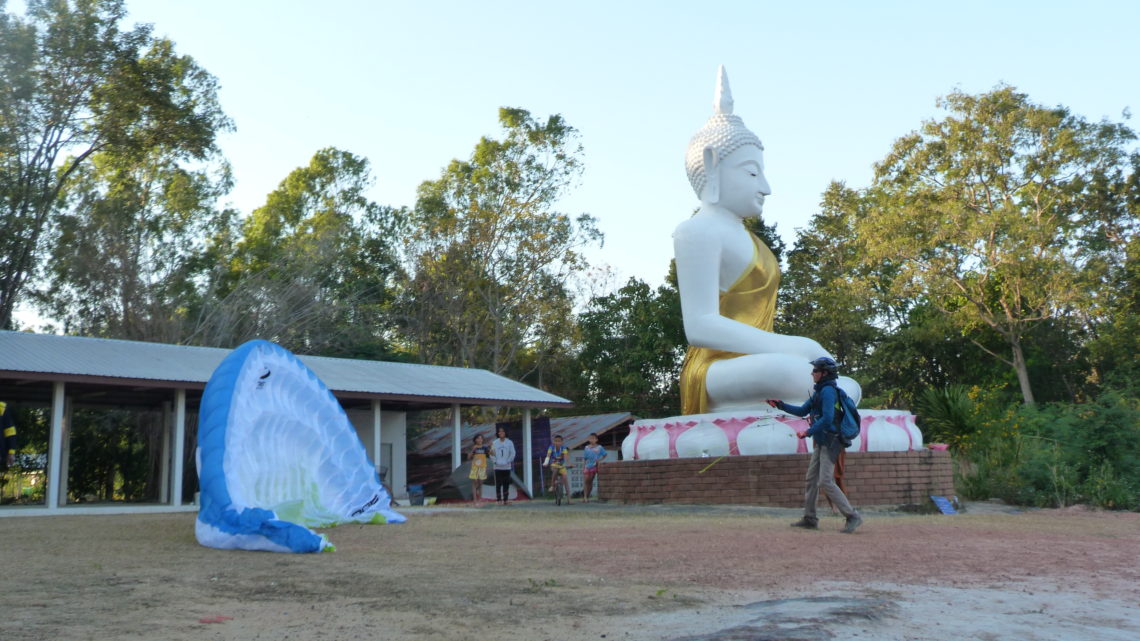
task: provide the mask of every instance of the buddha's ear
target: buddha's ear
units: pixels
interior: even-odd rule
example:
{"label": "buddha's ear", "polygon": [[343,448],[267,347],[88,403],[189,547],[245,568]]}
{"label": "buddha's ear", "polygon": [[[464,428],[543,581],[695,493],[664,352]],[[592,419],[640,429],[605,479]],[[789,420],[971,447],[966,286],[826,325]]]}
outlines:
{"label": "buddha's ear", "polygon": [[706,179],[704,188],[701,195],[701,201],[705,203],[716,204],[719,200],[719,172],[717,166],[717,160],[715,148],[705,146],[703,150],[702,158],[704,174]]}

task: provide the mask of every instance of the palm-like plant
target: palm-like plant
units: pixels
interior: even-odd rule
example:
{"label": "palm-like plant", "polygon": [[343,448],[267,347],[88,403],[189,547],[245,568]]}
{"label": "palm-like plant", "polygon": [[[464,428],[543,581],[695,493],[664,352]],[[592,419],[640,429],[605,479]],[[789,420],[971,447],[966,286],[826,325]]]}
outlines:
{"label": "palm-like plant", "polygon": [[951,385],[944,388],[927,388],[921,395],[917,403],[920,423],[927,441],[948,443],[955,451],[965,449],[969,436],[977,430],[977,421],[974,400],[970,397],[968,387],[961,385]]}

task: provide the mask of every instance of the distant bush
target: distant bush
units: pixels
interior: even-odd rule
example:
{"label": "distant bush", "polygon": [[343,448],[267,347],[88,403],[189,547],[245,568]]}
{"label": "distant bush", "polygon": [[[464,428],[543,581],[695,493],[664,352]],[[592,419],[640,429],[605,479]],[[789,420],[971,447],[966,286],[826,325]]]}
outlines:
{"label": "distant bush", "polygon": [[1020,406],[987,415],[976,406],[973,414],[978,428],[959,439],[959,490],[968,499],[999,498],[1011,503],[1049,507],[1059,507],[1081,502],[1109,509],[1140,509],[1140,401],[1120,392],[1110,390],[1091,402],[1078,404],[1053,404],[1031,407]]}

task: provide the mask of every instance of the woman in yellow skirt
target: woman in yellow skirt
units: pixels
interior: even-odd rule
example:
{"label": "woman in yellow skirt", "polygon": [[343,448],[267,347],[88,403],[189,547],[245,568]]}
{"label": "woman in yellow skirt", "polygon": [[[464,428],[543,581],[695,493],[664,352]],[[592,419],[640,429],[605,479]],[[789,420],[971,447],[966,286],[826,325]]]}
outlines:
{"label": "woman in yellow skirt", "polygon": [[484,444],[484,439],[483,435],[476,435],[473,440],[473,445],[468,455],[471,466],[469,477],[472,483],[472,498],[473,504],[477,506],[481,504],[482,496],[482,487],[487,476],[487,461],[490,451],[490,447]]}

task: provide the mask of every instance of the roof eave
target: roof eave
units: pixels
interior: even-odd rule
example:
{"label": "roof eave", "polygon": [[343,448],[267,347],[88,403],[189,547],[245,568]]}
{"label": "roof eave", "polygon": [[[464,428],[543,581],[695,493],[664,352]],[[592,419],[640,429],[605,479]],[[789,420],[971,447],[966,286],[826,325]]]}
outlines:
{"label": "roof eave", "polygon": [[[457,397],[426,395],[377,393],[345,390],[330,388],[331,393],[340,398],[351,399],[374,399],[384,401],[454,405],[501,406],[532,408],[573,408],[574,402],[567,400],[529,400],[494,398]],[[132,386],[169,389],[204,390],[205,384],[200,382],[113,377],[81,374],[0,370],[0,377],[26,381],[76,383],[121,386]]]}

